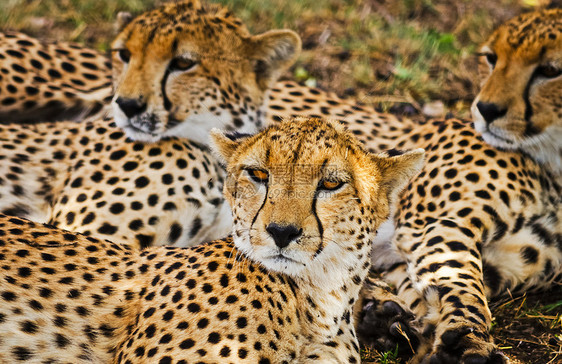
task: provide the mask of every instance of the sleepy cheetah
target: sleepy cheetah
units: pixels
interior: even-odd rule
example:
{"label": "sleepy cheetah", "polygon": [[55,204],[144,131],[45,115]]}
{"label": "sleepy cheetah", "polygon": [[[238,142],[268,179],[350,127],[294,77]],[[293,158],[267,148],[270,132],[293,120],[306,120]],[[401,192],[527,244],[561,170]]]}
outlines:
{"label": "sleepy cheetah", "polygon": [[[151,44],[146,57],[133,52],[130,63],[114,64],[116,90],[115,101],[130,99],[137,90],[151,91],[149,113],[137,118],[141,124],[157,115],[165,114],[166,126],[185,117],[194,118],[195,127],[190,128],[189,142],[160,137],[151,145],[140,143],[147,138],[134,138],[136,126],[124,127],[125,135],[112,121],[98,120],[76,125],[69,122],[45,123],[29,126],[10,122],[0,126],[0,142],[5,152],[0,155],[10,162],[0,164],[0,172],[6,175],[0,187],[0,211],[74,231],[140,247],[169,244],[180,246],[189,246],[207,239],[219,238],[229,231],[232,220],[230,211],[221,194],[223,170],[202,144],[207,144],[208,132],[213,125],[224,126],[219,120],[229,120],[249,126],[243,131],[256,131],[254,122],[263,118],[263,101],[270,85],[294,59],[300,49],[300,40],[294,32],[278,30],[252,37],[242,24],[222,7],[200,4],[197,0],[169,4],[141,16],[128,25],[113,45],[115,58],[124,59],[129,50],[117,49],[123,41],[134,51],[143,49],[146,42]],[[178,54],[165,71],[168,75],[165,89],[144,87],[138,78],[140,74],[156,76],[159,68],[150,57],[163,57],[169,53],[173,44],[167,41],[171,28],[180,39],[189,40],[175,45],[175,51],[189,52],[186,47],[199,45],[192,55],[205,54],[210,56],[199,60],[199,65],[184,69],[189,60]],[[35,64],[33,55],[50,49],[54,60],[60,45],[49,48],[34,41],[22,54],[31,67]],[[58,81],[72,85],[73,72],[65,72]],[[42,65],[46,72],[57,65],[65,69],[71,68],[57,59],[52,65]],[[134,29],[150,22],[153,30],[149,34]],[[164,26],[172,14],[177,17],[177,27]],[[110,77],[100,65],[96,71],[101,79]],[[252,54],[241,71],[242,54]],[[78,73],[90,65],[74,63]],[[123,126],[122,114],[117,113],[115,123]],[[194,105],[188,116],[181,116],[188,105]],[[147,36],[163,38],[158,42],[149,42]],[[51,90],[61,86],[55,83],[47,85]],[[12,49],[7,49],[5,55],[12,55]],[[231,62],[234,55],[241,62]],[[207,109],[220,114],[209,115]]]}
{"label": "sleepy cheetah", "polygon": [[[497,351],[489,334],[491,318],[486,299],[510,293],[515,294],[547,289],[562,282],[562,155],[560,114],[562,78],[560,51],[562,47],[562,9],[533,12],[517,17],[498,28],[482,48],[482,89],[473,104],[474,126],[469,121],[451,120],[438,120],[426,122],[395,140],[397,148],[421,147],[427,150],[427,162],[422,171],[407,187],[394,220],[395,229],[390,244],[385,244],[395,258],[385,257],[375,264],[384,271],[387,279],[398,287],[398,293],[424,325],[428,338],[425,348],[420,348],[414,361],[428,360],[432,363],[503,363],[506,359]],[[369,326],[364,333],[368,338]]]}
{"label": "sleepy cheetah", "polygon": [[216,153],[227,163],[228,176],[224,191],[234,213],[233,237],[190,248],[158,247],[138,251],[124,246],[8,216],[0,216],[0,259],[3,277],[0,281],[0,360],[7,362],[51,362],[182,363],[195,360],[207,362],[313,363],[357,363],[360,359],[351,310],[370,266],[371,242],[380,223],[387,219],[400,190],[423,164],[423,151],[418,150],[395,156],[371,154],[337,123],[311,119],[300,119],[269,128],[255,136],[234,140],[217,131],[213,135]]}
{"label": "sleepy cheetah", "polygon": [[[169,136],[184,137],[202,144],[208,144],[208,131],[214,127],[245,133],[251,133],[285,118],[300,115],[331,118],[342,121],[355,133],[367,141],[369,150],[374,151],[392,148],[392,139],[401,133],[396,125],[415,127],[409,120],[377,112],[352,100],[341,99],[336,94],[302,86],[292,81],[276,81],[280,74],[295,61],[300,51],[301,43],[297,34],[287,30],[274,30],[253,37],[240,20],[226,9],[216,4],[206,4],[196,0],[172,2],[134,18],[128,14],[119,13],[117,27],[122,30],[112,44],[113,84],[115,91],[112,104],[117,123],[131,139],[138,141],[155,141]],[[60,77],[41,76],[48,81],[45,87],[57,90],[73,84],[76,74],[94,75],[99,80],[111,78],[111,69],[98,63],[97,69],[83,65],[79,57],[57,61],[53,64],[42,63],[42,57],[33,57],[37,52],[56,60],[58,56],[57,49],[78,49],[78,53],[100,56],[97,52],[71,44],[57,43],[57,47],[45,44],[21,34],[9,34],[26,43],[22,58],[12,57],[16,45],[0,44],[0,57],[21,65],[26,73],[30,75],[37,71],[33,65],[39,62],[46,73],[52,67]],[[82,103],[70,93],[58,92],[39,97],[65,107],[58,109],[82,110]],[[37,102],[26,93],[24,86],[35,86],[30,79],[5,101],[12,104],[14,98],[19,102],[11,107],[22,115],[27,115],[23,102]],[[94,84],[100,103],[113,95],[110,84],[105,82],[104,87]],[[18,121],[12,112],[1,120]],[[68,115],[63,113],[52,116],[61,119]],[[43,121],[44,115],[30,121]],[[151,42],[152,37],[159,38],[160,42]],[[8,95],[0,87],[0,95]],[[65,68],[76,71],[66,73]],[[8,67],[6,72],[14,72]]]}

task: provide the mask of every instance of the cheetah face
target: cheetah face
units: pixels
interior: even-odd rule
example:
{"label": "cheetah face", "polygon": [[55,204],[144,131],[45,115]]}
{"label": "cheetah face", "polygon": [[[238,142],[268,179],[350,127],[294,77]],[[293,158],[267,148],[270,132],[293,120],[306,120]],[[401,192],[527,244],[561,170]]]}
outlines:
{"label": "cheetah face", "polygon": [[360,258],[369,259],[370,244],[380,223],[388,218],[390,201],[407,180],[421,165],[423,152],[417,151],[410,154],[392,158],[370,154],[337,123],[329,123],[315,119],[297,119],[270,128],[256,136],[238,140],[231,140],[218,132],[212,133],[218,153],[227,163],[228,176],[224,191],[232,207],[234,218],[233,236],[237,248],[251,259],[274,271],[312,279],[334,265],[353,266]]}
{"label": "cheetah face", "polygon": [[562,10],[558,9],[523,15],[508,22],[495,31],[481,49],[480,71],[482,89],[472,105],[472,110],[475,126],[489,144],[501,148],[522,150],[541,162],[549,164],[556,170],[562,171]]}
{"label": "cheetah face", "polygon": [[272,31],[252,37],[242,23],[221,7],[216,5],[202,5],[196,0],[172,3],[134,19],[127,25],[112,44],[113,75],[115,94],[112,103],[116,122],[126,133],[129,138],[139,141],[153,142],[165,137],[183,137],[208,145],[208,133],[213,127],[241,132],[254,132],[263,124],[268,90],[279,74],[293,62],[300,50],[300,39],[294,32],[286,30]]}

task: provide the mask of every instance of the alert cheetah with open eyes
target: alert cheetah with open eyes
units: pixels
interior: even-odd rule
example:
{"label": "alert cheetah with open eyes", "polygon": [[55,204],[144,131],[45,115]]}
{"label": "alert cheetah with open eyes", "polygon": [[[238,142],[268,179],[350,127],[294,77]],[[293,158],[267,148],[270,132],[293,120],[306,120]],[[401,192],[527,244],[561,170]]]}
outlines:
{"label": "alert cheetah with open eyes", "polygon": [[418,172],[423,162],[423,151],[417,150],[393,157],[371,154],[337,123],[311,119],[300,119],[269,128],[256,136],[233,140],[216,131],[214,135],[217,153],[227,162],[228,177],[225,186],[225,194],[234,212],[233,238],[206,243],[194,248],[156,247],[140,251],[109,242],[7,216],[0,216],[0,260],[3,278],[0,282],[0,357],[1,361],[49,362],[184,363],[188,361],[284,363],[296,362],[357,363],[360,359],[351,311],[370,266],[371,242],[380,223],[388,218],[391,206],[410,177]]}
{"label": "alert cheetah with open eyes", "polygon": [[[316,90],[289,83],[276,83],[270,94],[268,119],[278,121],[278,115],[304,114],[321,115],[331,114],[336,119],[346,119],[347,125],[369,149],[396,147],[401,148],[428,147],[429,165],[410,186],[396,218],[396,233],[393,240],[399,251],[395,265],[388,267],[387,278],[398,286],[403,297],[408,297],[409,306],[428,327],[427,345],[418,355],[437,362],[464,361],[502,361],[488,333],[491,318],[485,299],[508,292],[544,288],[561,279],[560,226],[560,188],[559,97],[560,76],[557,55],[560,45],[560,10],[548,10],[517,17],[492,35],[483,50],[483,89],[474,105],[475,127],[488,144],[484,143],[468,122],[457,120],[432,121],[421,124],[389,115],[372,113],[366,108]],[[365,325],[360,329],[366,342],[370,341],[370,316],[373,312],[369,309],[364,315]],[[508,267],[501,264],[506,256],[515,263]],[[459,283],[450,286],[451,279]],[[227,123],[233,130],[237,125]]]}

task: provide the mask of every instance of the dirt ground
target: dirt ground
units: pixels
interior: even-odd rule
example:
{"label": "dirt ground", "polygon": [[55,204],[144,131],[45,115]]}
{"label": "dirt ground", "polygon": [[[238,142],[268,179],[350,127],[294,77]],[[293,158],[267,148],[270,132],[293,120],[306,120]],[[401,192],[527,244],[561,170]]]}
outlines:
{"label": "dirt ground", "polygon": [[[289,28],[297,31],[303,39],[303,52],[297,63],[282,77],[355,98],[379,109],[420,118],[424,108],[439,116],[449,113],[469,118],[469,106],[478,89],[475,52],[478,46],[498,24],[522,12],[549,4],[547,0],[280,0],[214,0],[227,6],[246,22],[253,33],[258,33],[273,28]],[[113,35],[112,23],[117,12],[123,10],[139,13],[162,2],[158,0],[2,0],[0,4],[0,29],[18,29],[47,40],[72,40],[103,50],[107,49]],[[516,363],[562,363],[562,286],[545,293],[506,299],[491,304],[494,317],[492,332],[502,350]],[[390,352],[386,353],[364,350],[365,362],[404,363]],[[550,6],[562,6],[562,1],[550,1]]]}

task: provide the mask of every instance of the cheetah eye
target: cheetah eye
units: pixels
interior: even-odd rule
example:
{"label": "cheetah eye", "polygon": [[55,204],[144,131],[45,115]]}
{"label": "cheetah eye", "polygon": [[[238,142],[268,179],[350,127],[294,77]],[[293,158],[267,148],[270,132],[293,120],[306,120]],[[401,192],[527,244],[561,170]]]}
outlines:
{"label": "cheetah eye", "polygon": [[319,185],[319,189],[324,190],[332,191],[338,189],[344,185],[344,182],[340,181],[330,180],[325,179],[320,181]]}
{"label": "cheetah eye", "polygon": [[119,50],[118,51],[118,55],[121,60],[125,63],[127,63],[130,61],[130,57],[131,55],[130,51],[126,49],[121,49]]}
{"label": "cheetah eye", "polygon": [[268,173],[262,170],[258,169],[247,168],[246,171],[252,180],[258,183],[267,183],[268,179]]}
{"label": "cheetah eye", "polygon": [[191,69],[197,65],[197,62],[193,60],[187,58],[181,57],[177,57],[173,59],[172,60],[169,66],[169,70],[172,71],[186,71]]}
{"label": "cheetah eye", "polygon": [[497,55],[492,53],[488,53],[486,54],[485,55],[486,59],[489,64],[490,64],[492,68],[495,67],[495,66],[497,62]]}
{"label": "cheetah eye", "polygon": [[554,78],[560,76],[562,73],[562,69],[550,64],[546,64],[548,65],[542,65],[537,68],[537,74],[543,77],[548,78]]}

